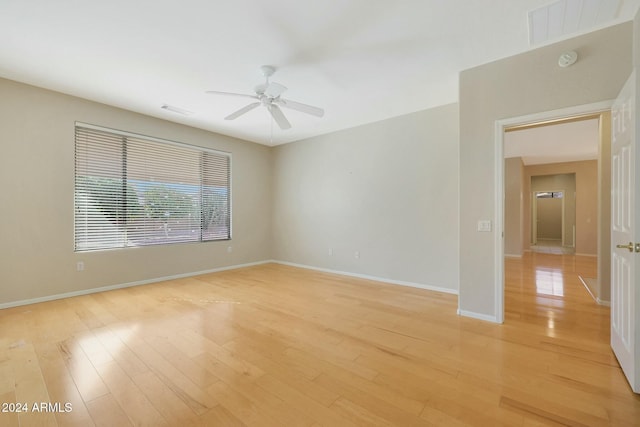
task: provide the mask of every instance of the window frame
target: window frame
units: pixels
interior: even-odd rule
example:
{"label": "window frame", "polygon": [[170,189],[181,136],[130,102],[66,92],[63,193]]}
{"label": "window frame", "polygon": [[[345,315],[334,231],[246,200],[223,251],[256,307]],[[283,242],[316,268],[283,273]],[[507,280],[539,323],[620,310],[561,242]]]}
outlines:
{"label": "window frame", "polygon": [[[122,250],[153,246],[164,246],[176,244],[198,244],[232,240],[233,234],[233,194],[232,190],[233,180],[232,165],[233,161],[231,152],[224,151],[193,144],[117,129],[91,124],[84,122],[74,121],[74,155],[73,198],[73,247],[74,253],[82,253],[102,251]],[[161,144],[193,151],[200,153],[210,153],[214,155],[227,158],[227,198],[228,228],[226,237],[202,240],[202,228],[199,240],[177,241],[168,241],[157,243],[135,245],[109,246],[83,249],[78,247],[77,224],[78,202],[77,198],[78,184],[78,170],[77,166],[78,146],[77,136],[78,128],[105,133],[124,138],[131,138],[157,144]],[[122,175],[125,182],[129,180],[128,176]],[[200,222],[204,221],[202,208]],[[203,170],[199,171],[202,180]]]}

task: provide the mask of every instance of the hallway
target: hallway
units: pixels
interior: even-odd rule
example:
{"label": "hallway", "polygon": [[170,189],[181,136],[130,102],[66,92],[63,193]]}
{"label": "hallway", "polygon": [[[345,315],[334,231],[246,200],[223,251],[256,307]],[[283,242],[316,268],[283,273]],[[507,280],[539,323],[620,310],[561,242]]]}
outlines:
{"label": "hallway", "polygon": [[[505,258],[505,326],[515,333],[525,334],[534,355],[539,350],[555,353],[555,357],[544,362],[531,360],[531,366],[546,372],[544,381],[558,382],[575,389],[584,401],[585,407],[629,405],[628,421],[631,426],[638,420],[640,397],[633,394],[624,379],[610,346],[610,308],[596,304],[578,277],[597,277],[597,257],[526,252],[522,258]],[[523,409],[536,413],[537,409],[533,403],[531,407]]]}
{"label": "hallway", "polygon": [[562,242],[558,240],[552,240],[538,239],[537,243],[530,246],[530,251],[539,253],[556,254],[560,254],[571,255],[575,253],[575,248],[562,246]]}
{"label": "hallway", "polygon": [[[527,252],[521,258],[505,258],[505,324],[525,327],[529,329],[534,328],[536,333],[548,337],[565,339],[580,347],[609,347],[610,308],[596,304],[578,277],[597,277],[596,257]],[[612,353],[609,359],[615,363],[615,359]]]}
{"label": "hallway", "polygon": [[[529,252],[525,252],[522,258],[505,258],[505,328],[514,333],[514,339],[531,347],[531,369],[539,370],[543,382],[561,384],[565,387],[575,388],[575,399],[582,400],[584,408],[592,411],[599,407],[605,416],[607,406],[627,406],[627,419],[622,424],[635,425],[640,416],[640,396],[633,395],[625,380],[610,346],[610,309],[595,302],[578,277],[597,277],[596,257]],[[546,417],[532,401],[525,410]],[[538,359],[533,356],[541,350],[545,351],[545,360]],[[540,388],[540,396],[548,392]],[[554,419],[562,424],[568,420]],[[546,399],[554,399],[550,394],[546,394]]]}

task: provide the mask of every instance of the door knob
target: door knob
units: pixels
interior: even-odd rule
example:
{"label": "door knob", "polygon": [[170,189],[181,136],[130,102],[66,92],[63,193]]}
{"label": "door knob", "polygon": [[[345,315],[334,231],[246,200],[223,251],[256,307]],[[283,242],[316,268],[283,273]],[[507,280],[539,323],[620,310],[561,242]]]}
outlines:
{"label": "door knob", "polygon": [[629,244],[625,245],[619,245],[621,244],[616,245],[616,248],[627,249],[631,252],[640,252],[640,243],[636,243],[635,246],[633,242],[629,242]]}

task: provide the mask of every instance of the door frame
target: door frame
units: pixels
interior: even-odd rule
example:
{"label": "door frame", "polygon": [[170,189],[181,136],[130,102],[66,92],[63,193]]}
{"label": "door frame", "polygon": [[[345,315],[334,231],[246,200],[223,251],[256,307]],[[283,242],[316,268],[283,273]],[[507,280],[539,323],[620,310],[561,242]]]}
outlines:
{"label": "door frame", "polygon": [[532,242],[535,246],[537,243],[537,214],[538,216],[537,207],[537,200],[536,193],[562,192],[563,194],[561,201],[561,246],[564,247],[565,245],[565,200],[566,190],[562,189],[558,189],[556,190],[543,191],[541,190],[532,190],[531,193],[532,200],[531,203],[531,218]]}
{"label": "door frame", "polygon": [[505,195],[504,178],[504,134],[505,128],[563,119],[569,117],[590,114],[595,114],[611,110],[614,100],[607,100],[599,102],[526,115],[496,120],[494,126],[494,186],[495,190],[494,197],[494,221],[495,227],[494,240],[494,268],[495,322],[504,323],[504,199]]}

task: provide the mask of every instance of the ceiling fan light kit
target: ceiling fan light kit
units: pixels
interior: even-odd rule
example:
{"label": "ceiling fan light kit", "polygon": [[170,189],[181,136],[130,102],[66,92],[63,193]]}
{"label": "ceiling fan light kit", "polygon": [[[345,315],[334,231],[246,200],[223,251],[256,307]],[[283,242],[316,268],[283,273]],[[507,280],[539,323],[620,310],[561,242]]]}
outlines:
{"label": "ceiling fan light kit", "polygon": [[274,120],[282,130],[290,129],[292,126],[282,111],[280,107],[283,107],[319,117],[323,117],[325,111],[321,108],[281,98],[281,94],[287,90],[287,87],[275,82],[270,82],[270,78],[275,72],[275,67],[267,65],[262,65],[260,70],[265,79],[265,83],[256,86],[254,90],[254,95],[215,91],[208,91],[205,93],[212,94],[251,98],[256,100],[225,117],[225,120],[233,120],[260,106],[264,106]]}

